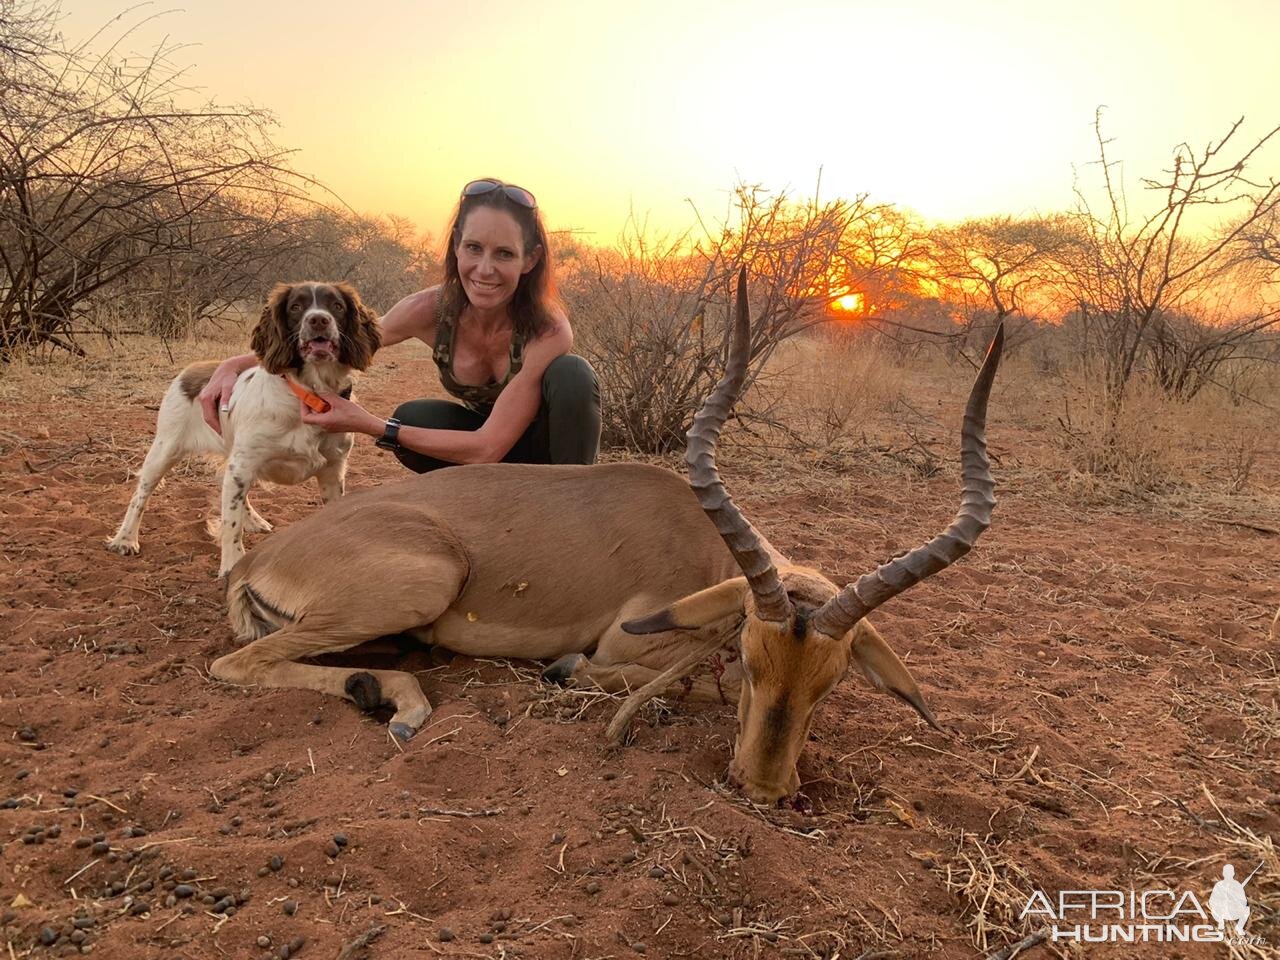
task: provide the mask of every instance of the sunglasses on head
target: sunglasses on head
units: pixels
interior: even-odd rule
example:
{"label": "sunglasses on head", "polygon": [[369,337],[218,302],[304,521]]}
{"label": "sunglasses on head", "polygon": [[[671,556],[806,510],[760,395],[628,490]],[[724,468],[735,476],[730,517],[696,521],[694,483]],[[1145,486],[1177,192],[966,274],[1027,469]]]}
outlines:
{"label": "sunglasses on head", "polygon": [[501,189],[508,200],[518,205],[532,210],[537,208],[536,199],[529,191],[521,187],[490,178],[482,178],[467,183],[462,190],[462,198],[482,196]]}

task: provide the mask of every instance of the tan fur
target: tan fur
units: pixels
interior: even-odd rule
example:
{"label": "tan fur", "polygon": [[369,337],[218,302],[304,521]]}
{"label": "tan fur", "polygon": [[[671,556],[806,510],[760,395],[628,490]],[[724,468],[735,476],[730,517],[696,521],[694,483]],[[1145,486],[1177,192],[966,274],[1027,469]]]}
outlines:
{"label": "tan fur", "polygon": [[218,361],[199,361],[189,365],[178,375],[177,384],[181,395],[189,401],[195,400],[211,378],[218,365]]}
{"label": "tan fur", "polygon": [[[212,664],[212,674],[230,682],[303,687],[353,699],[346,686],[356,670],[293,663],[299,658],[350,647],[381,635],[429,629],[432,642],[468,656],[567,657],[573,679],[612,690],[639,689],[707,639],[722,636],[723,649],[707,657],[699,674],[677,689],[696,699],[733,703],[743,690],[736,631],[751,597],[728,549],[681,477],[659,468],[635,464],[547,467],[496,464],[443,470],[350,496],[274,535],[234,566],[229,579],[230,617],[237,636],[250,644]],[[374,670],[383,698],[394,707],[393,731],[407,738],[428,717],[431,707],[410,675]],[[620,624],[668,605],[684,630],[641,636],[625,633]],[[802,567],[787,566],[783,577],[804,598],[818,591],[824,578]],[[838,680],[848,663],[850,642],[843,642],[833,668]],[[919,697],[908,675],[880,666],[889,683],[905,681]]]}

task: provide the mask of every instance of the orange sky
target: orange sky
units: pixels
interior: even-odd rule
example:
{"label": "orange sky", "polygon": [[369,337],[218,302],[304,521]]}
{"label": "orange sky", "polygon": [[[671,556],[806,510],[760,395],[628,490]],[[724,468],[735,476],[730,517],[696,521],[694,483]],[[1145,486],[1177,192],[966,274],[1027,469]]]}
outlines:
{"label": "orange sky", "polygon": [[[190,0],[182,10],[146,3],[123,15],[119,27],[156,15],[125,41],[124,49],[142,53],[162,37],[193,44],[177,55],[189,81],[223,102],[250,101],[277,114],[279,144],[298,148],[295,166],[325,182],[359,212],[403,214],[438,235],[463,182],[487,174],[525,185],[537,195],[552,229],[579,228],[592,243],[612,243],[632,209],[658,231],[679,231],[695,223],[690,199],[710,221],[724,217],[729,189],[739,179],[810,196],[821,167],[823,196],[869,193],[938,221],[997,213],[1045,212],[1071,205],[1073,165],[1088,177],[1095,106],[1104,103],[1113,152],[1134,173],[1157,173],[1177,141],[1205,142],[1243,113],[1253,134],[1280,122],[1275,55],[1280,3],[1269,0],[1219,0],[1212,15],[1201,1],[1084,0],[1070,4],[936,0],[792,0],[785,11],[777,0],[655,0],[616,6],[592,0],[469,3],[404,0]],[[119,0],[78,0],[63,23],[68,39],[81,39],[125,9]]]}

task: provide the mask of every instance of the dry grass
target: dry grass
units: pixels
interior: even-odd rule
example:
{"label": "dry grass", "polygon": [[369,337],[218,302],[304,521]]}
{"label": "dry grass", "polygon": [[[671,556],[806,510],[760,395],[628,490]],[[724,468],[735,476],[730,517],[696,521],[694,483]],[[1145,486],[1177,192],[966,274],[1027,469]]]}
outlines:
{"label": "dry grass", "polygon": [[[1030,922],[1019,918],[1028,898],[1028,891],[1040,888],[1014,858],[1002,852],[1002,843],[970,833],[962,833],[957,837],[954,850],[945,855],[922,855],[918,858],[943,882],[947,890],[960,901],[962,917],[971,934],[972,943],[985,955],[999,942],[1013,944],[1036,932]],[[1049,942],[1045,945],[1060,957],[1071,957],[1067,941],[1060,944]]]}
{"label": "dry grass", "polygon": [[789,342],[784,350],[779,351],[772,364],[785,388],[786,403],[779,411],[780,420],[804,445],[821,453],[865,444],[868,425],[897,408],[903,393],[905,377],[895,358],[870,337],[838,338],[819,335]]}

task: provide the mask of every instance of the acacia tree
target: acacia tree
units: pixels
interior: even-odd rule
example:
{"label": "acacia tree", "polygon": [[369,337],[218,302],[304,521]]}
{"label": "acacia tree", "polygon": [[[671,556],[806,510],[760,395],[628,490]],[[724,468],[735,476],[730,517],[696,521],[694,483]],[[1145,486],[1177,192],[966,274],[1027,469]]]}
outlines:
{"label": "acacia tree", "polygon": [[742,263],[749,265],[753,330],[748,382],[754,381],[777,346],[788,337],[827,319],[832,285],[831,270],[847,232],[871,210],[863,200],[794,204],[784,194],[773,195],[756,186],[739,186],[734,194],[734,221],[705,231],[702,239],[653,240],[633,219],[614,251],[597,251],[589,264],[577,250],[572,271],[567,273],[562,290],[574,316],[577,348],[592,361],[601,379],[605,442],[657,454],[679,447],[701,400],[722,373],[727,353],[732,279]]}
{"label": "acacia tree", "polygon": [[1006,351],[1029,338],[1041,313],[1056,300],[1056,259],[1075,240],[1061,217],[1018,219],[1010,217],[992,217],[972,220],[934,230],[930,235],[929,260],[940,298],[958,307],[959,328],[952,336],[957,352],[972,360],[969,350],[979,350],[989,342],[995,325],[1006,322]]}
{"label": "acacia tree", "polygon": [[[204,289],[226,291],[257,276],[256,268],[280,250],[282,224],[310,214],[305,182],[283,166],[284,155],[267,137],[271,119],[263,110],[206,104],[195,108],[183,105],[192,96],[169,59],[177,47],[163,44],[142,60],[65,44],[56,33],[56,7],[20,0],[4,0],[0,12],[0,313],[0,361],[46,345],[76,351],[76,321],[92,324],[94,295],[128,282],[163,299],[202,274]],[[193,305],[199,314],[207,303]]]}
{"label": "acacia tree", "polygon": [[[1254,231],[1273,221],[1280,206],[1280,182],[1273,177],[1257,179],[1253,172],[1265,147],[1280,133],[1278,126],[1250,143],[1239,144],[1243,118],[1232,124],[1225,136],[1196,150],[1184,142],[1174,150],[1172,166],[1162,177],[1142,179],[1142,185],[1160,199],[1151,214],[1131,217],[1123,187],[1108,153],[1099,111],[1095,121],[1102,185],[1102,210],[1096,212],[1080,190],[1074,221],[1078,241],[1062,248],[1058,258],[1063,282],[1074,303],[1074,318],[1101,359],[1105,396],[1113,412],[1120,410],[1132,377],[1149,355],[1158,331],[1171,329],[1161,321],[1177,314],[1196,314],[1227,283],[1239,275],[1241,246]],[[1211,216],[1223,218],[1219,224],[1208,221]]]}

